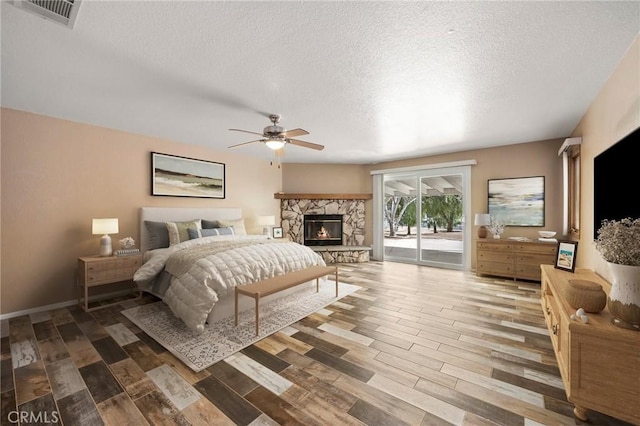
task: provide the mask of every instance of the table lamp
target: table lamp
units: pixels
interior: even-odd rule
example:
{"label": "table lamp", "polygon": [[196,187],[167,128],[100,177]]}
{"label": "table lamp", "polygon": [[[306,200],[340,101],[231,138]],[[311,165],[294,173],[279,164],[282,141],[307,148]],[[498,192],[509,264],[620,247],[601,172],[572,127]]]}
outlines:
{"label": "table lamp", "polygon": [[259,216],[258,219],[258,224],[263,226],[263,234],[266,235],[270,235],[270,227],[274,225],[275,225],[275,217],[273,216]]}
{"label": "table lamp", "polygon": [[112,256],[112,246],[110,234],[117,234],[119,231],[118,222],[118,218],[104,218],[100,219],[93,219],[92,224],[92,235],[102,235],[100,242],[100,256]]}
{"label": "table lamp", "polygon": [[479,226],[478,231],[478,238],[486,238],[488,233],[486,226],[490,225],[491,221],[490,214],[485,214],[477,213],[475,216],[474,225]]}

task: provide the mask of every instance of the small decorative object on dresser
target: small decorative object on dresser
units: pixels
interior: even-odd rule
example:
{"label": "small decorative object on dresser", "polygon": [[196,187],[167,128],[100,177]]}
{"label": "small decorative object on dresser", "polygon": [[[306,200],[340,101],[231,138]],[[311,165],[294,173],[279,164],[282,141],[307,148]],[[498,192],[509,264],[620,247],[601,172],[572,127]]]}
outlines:
{"label": "small decorative object on dresser", "polygon": [[577,251],[578,242],[572,241],[559,241],[558,243],[556,259],[555,266],[556,268],[565,270],[570,272],[574,272],[575,268]]}
{"label": "small decorative object on dresser", "polygon": [[139,253],[139,249],[135,248],[135,240],[131,237],[126,237],[123,239],[119,240],[119,242],[121,249],[116,250],[114,253],[117,256],[127,256],[137,254]]}
{"label": "small decorative object on dresser", "polygon": [[555,238],[556,232],[554,231],[538,231],[539,237],[539,241],[548,242],[557,242],[557,239]]}
{"label": "small decorative object on dresser", "polygon": [[503,221],[497,218],[492,217],[490,221],[489,227],[488,227],[492,234],[494,239],[499,239],[501,234],[503,233],[505,229],[505,225]]}
{"label": "small decorative object on dresser", "polygon": [[135,240],[131,237],[129,236],[119,240],[119,243],[122,249],[131,249],[135,247]]}
{"label": "small decorative object on dresser", "polygon": [[606,294],[602,288],[602,286],[592,281],[572,279],[568,281],[569,284],[566,288],[566,298],[568,303],[574,308],[578,309],[582,308],[585,312],[592,313],[597,313],[603,310],[606,305]]}
{"label": "small decorative object on dresser", "polygon": [[604,220],[597,236],[596,247],[608,265],[612,286],[608,299],[608,307],[614,318],[613,322],[618,326],[635,330],[640,330],[640,218],[634,219],[627,218],[619,221],[613,220]]}

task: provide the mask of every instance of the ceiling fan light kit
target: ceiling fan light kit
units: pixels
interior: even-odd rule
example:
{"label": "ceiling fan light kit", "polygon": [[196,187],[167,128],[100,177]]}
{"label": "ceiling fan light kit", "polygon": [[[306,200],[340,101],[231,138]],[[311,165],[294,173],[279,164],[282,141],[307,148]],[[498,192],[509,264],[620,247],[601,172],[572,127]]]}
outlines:
{"label": "ceiling fan light kit", "polygon": [[318,150],[323,150],[324,146],[322,145],[291,138],[310,134],[306,130],[299,128],[290,130],[278,125],[281,117],[279,114],[270,114],[269,118],[273,124],[264,128],[262,133],[238,129],[228,129],[231,131],[236,131],[258,135],[264,138],[229,146],[229,148],[232,148],[257,142],[262,142],[270,149],[277,151],[283,148],[287,144]]}
{"label": "ceiling fan light kit", "polygon": [[282,148],[283,148],[286,143],[285,140],[284,140],[273,138],[274,139],[269,139],[265,141],[265,145],[269,148],[273,150],[278,150]]}

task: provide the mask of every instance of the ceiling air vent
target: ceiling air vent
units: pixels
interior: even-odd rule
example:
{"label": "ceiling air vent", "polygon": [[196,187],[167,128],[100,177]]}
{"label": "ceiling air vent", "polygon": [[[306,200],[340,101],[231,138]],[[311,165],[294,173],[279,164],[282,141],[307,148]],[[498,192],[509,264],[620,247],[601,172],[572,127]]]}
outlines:
{"label": "ceiling air vent", "polygon": [[13,0],[13,5],[19,8],[35,14],[43,18],[63,25],[71,29],[74,25],[77,15],[81,0]]}

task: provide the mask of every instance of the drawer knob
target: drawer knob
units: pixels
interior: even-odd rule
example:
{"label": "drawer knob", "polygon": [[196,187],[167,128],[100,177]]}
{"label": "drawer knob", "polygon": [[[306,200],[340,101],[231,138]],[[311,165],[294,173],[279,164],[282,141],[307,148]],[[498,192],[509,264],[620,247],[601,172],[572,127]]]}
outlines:
{"label": "drawer knob", "polygon": [[557,335],[558,333],[558,324],[554,324],[552,327],[552,331],[554,335]]}

